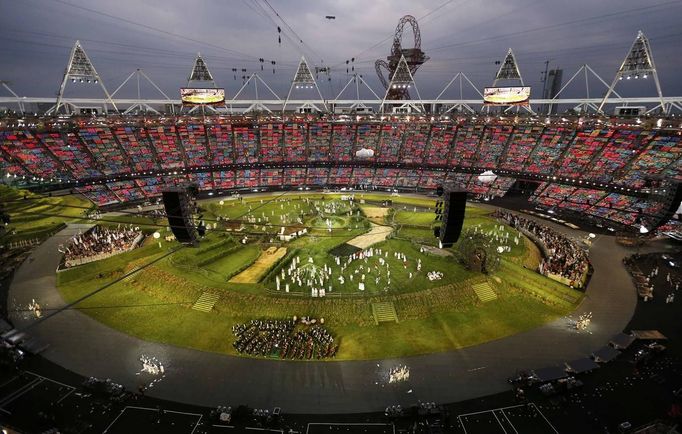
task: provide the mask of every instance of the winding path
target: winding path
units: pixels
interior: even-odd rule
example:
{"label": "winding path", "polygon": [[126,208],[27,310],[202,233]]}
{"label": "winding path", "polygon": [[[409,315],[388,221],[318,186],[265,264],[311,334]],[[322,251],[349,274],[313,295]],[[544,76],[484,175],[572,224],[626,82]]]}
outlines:
{"label": "winding path", "polygon": [[[598,236],[589,253],[595,270],[584,300],[575,313],[593,312],[592,335],[568,330],[566,318],[532,330],[488,343],[449,352],[379,361],[299,362],[249,359],[205,352],[144,341],[127,335],[96,321],[77,309],[69,309],[28,329],[30,335],[51,344],[43,356],[81,375],[108,378],[134,390],[138,387],[139,355],[144,354],[155,356],[167,367],[167,377],[146,393],[154,397],[208,406],[246,404],[253,407],[270,408],[277,406],[290,413],[340,413],[378,411],[392,404],[410,405],[418,401],[453,402],[487,395],[509,389],[505,380],[519,370],[561,364],[565,361],[585,356],[606,343],[615,334],[623,330],[633,315],[636,303],[636,291],[621,260],[632,252],[618,245],[612,236]],[[24,328],[36,320],[21,311],[34,297],[46,309],[55,309],[65,304],[56,288],[55,270],[60,259],[57,247],[78,230],[78,226],[70,226],[42,244],[17,271],[10,289],[10,317],[17,328]],[[386,385],[381,378],[389,368],[401,363],[411,368],[410,382],[397,385]],[[554,225],[558,229],[577,236],[583,233]]]}

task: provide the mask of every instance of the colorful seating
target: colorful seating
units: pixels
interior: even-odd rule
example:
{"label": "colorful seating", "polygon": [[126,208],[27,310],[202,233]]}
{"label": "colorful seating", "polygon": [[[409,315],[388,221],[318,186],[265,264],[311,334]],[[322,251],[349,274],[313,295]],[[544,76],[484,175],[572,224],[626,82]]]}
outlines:
{"label": "colorful seating", "polygon": [[311,147],[308,155],[306,155],[307,129],[307,124],[303,123],[288,123],[284,125],[284,145],[283,152],[284,154],[283,161],[288,162],[304,162],[309,158],[313,161],[324,161],[328,156],[328,143],[326,148],[317,148]]}
{"label": "colorful seating", "polygon": [[191,124],[187,125],[180,125],[176,128],[186,157],[186,165],[189,167],[204,166],[210,163],[205,128],[203,124]]}
{"label": "colorful seating", "polygon": [[509,142],[506,154],[500,163],[499,168],[521,172],[526,165],[529,158],[533,153],[543,130],[543,127],[537,126],[519,126],[516,129]]}
{"label": "colorful seating", "polygon": [[[343,123],[338,123],[333,125],[332,131],[331,154],[331,161],[340,162],[347,162],[351,161],[353,157],[352,153],[354,148],[355,136],[355,125]],[[318,161],[328,161],[328,158],[322,158]]]}
{"label": "colorful seating", "polygon": [[217,165],[230,164],[234,162],[234,155],[232,131],[232,124],[215,124],[207,127],[207,134],[211,156],[212,164]]}
{"label": "colorful seating", "polygon": [[113,129],[114,135],[129,157],[132,163],[134,171],[142,172],[147,171],[156,170],[160,167],[157,162],[156,158],[149,141],[149,137],[145,129],[137,129],[130,126],[124,127],[117,127]]}
{"label": "colorful seating", "polygon": [[484,134],[482,138],[479,150],[480,155],[478,160],[476,166],[488,169],[494,169],[498,167],[498,162],[502,156],[513,130],[513,126],[507,125],[501,125],[499,126],[490,126],[486,127]]}
{"label": "colorful seating", "polygon": [[131,168],[128,159],[114,138],[113,134],[109,128],[99,127],[83,128],[78,131],[78,135],[95,161],[95,165],[103,174],[108,175],[126,173],[131,173]]}
{"label": "colorful seating", "polygon": [[147,127],[147,131],[150,141],[154,147],[158,161],[162,169],[175,169],[185,167],[183,152],[178,140],[176,133],[176,127],[172,125],[170,126]]}
{"label": "colorful seating", "polygon": [[446,166],[448,162],[448,158],[453,141],[456,134],[456,128],[454,125],[444,124],[434,124],[431,129],[431,134],[430,143],[425,156],[425,162],[433,165]]}
{"label": "colorful seating", "polygon": [[482,125],[466,125],[459,127],[450,156],[450,166],[472,167],[476,165],[479,148],[485,127]]}
{"label": "colorful seating", "polygon": [[401,162],[409,164],[422,164],[424,154],[427,148],[429,135],[432,126],[426,122],[421,124],[417,124],[405,133],[401,156]]}
{"label": "colorful seating", "polygon": [[[278,123],[270,123],[261,125],[260,130],[260,136],[261,140],[260,147],[260,155],[259,160],[262,162],[275,163],[283,161],[282,150],[282,145],[284,134],[284,129],[282,124]],[[285,149],[289,152],[290,148],[286,145]]]}
{"label": "colorful seating", "polygon": [[378,149],[375,153],[377,161],[380,161],[388,163],[394,163],[399,161],[401,147],[406,129],[406,125],[403,123],[395,123],[393,124],[385,124],[382,126],[381,137]]}

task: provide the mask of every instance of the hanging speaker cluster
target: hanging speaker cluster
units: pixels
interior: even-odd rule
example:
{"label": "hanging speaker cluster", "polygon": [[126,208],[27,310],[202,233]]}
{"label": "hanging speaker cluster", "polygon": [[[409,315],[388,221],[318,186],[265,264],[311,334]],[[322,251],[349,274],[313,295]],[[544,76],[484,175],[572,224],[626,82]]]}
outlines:
{"label": "hanging speaker cluster", "polygon": [[442,222],[441,226],[434,229],[434,234],[439,240],[439,244],[441,248],[451,247],[456,243],[460,236],[464,220],[467,192],[463,190],[450,185],[436,188],[439,198],[436,202],[436,206],[435,210],[436,216],[436,221]]}
{"label": "hanging speaker cluster", "polygon": [[190,192],[187,188],[177,187],[167,189],[162,192],[163,203],[171,230],[177,240],[183,244],[194,245],[198,242],[198,234],[192,218],[192,212]]}

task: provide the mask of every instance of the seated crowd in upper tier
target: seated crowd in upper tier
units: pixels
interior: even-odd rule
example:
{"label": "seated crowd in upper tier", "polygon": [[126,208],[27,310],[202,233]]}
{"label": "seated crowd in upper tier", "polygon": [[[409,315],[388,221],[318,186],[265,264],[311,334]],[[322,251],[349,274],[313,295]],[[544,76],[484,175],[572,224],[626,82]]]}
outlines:
{"label": "seated crowd in upper tier", "polygon": [[[57,131],[0,130],[0,173],[20,179],[39,179],[48,182],[104,179],[103,183],[79,187],[79,191],[100,205],[157,197],[165,185],[188,181],[196,183],[203,190],[269,187],[375,186],[381,188],[434,189],[446,181],[451,181],[480,196],[502,196],[512,185],[517,173],[563,178],[621,186],[625,189],[637,189],[645,186],[647,178],[654,177],[682,181],[682,137],[678,132],[624,127],[578,128],[550,125],[495,125],[410,122],[355,123],[320,121],[292,122],[242,122],[238,123],[162,123],[139,126],[120,125],[84,127]],[[629,196],[625,190],[622,194],[609,194],[603,191],[548,184],[537,190],[535,200],[541,204],[572,209],[628,225],[640,209],[644,212],[655,212],[655,206]],[[474,173],[491,169],[502,175],[492,184],[482,184]],[[363,148],[375,150],[372,157],[357,158],[356,152]],[[123,174],[141,174],[134,179],[113,181],[110,177]],[[201,168],[197,173],[182,173],[178,170]]]}

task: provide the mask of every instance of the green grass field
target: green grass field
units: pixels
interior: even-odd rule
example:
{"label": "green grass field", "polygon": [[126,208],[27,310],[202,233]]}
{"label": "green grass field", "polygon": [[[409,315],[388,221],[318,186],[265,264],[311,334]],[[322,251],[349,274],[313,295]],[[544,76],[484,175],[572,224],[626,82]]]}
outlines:
{"label": "green grass field", "polygon": [[[144,339],[215,352],[234,354],[231,326],[257,318],[283,318],[307,315],[322,318],[341,343],[337,359],[372,359],[445,351],[478,344],[533,328],[570,313],[582,298],[582,293],[550,280],[522,266],[538,256],[536,247],[526,241],[512,244],[512,252],[502,254],[502,267],[491,277],[468,271],[452,256],[436,256],[420,252],[421,244],[434,245],[432,227],[434,214],[408,208],[433,206],[433,199],[364,194],[366,201],[392,200],[397,209],[386,217],[390,238],[373,246],[389,253],[384,259],[389,265],[391,284],[375,258],[355,261],[342,271],[329,251],[368,231],[369,223],[356,206],[340,202],[340,195],[311,194],[307,196],[292,193],[279,197],[248,197],[241,201],[210,200],[201,203],[211,230],[197,248],[186,247],[82,302],[79,307],[83,312],[112,327]],[[177,243],[148,241],[142,248],[115,257],[62,272],[58,276],[59,289],[66,300],[74,300],[177,247]],[[332,275],[327,284],[334,286],[331,295],[324,298],[311,298],[308,288],[300,288],[291,283],[290,294],[275,290],[275,278],[297,255],[305,265],[311,257],[316,268],[329,267]],[[287,247],[289,253],[257,284],[228,283],[230,277],[250,266],[264,249],[271,245]],[[485,209],[467,206],[465,225],[494,236],[523,237],[515,231],[493,220]],[[370,303],[380,301],[393,302],[400,322],[375,324]],[[280,242],[276,236],[280,224],[298,224],[298,218],[302,225],[312,228],[309,234],[289,242]],[[192,310],[191,306],[205,290],[220,293],[220,299],[209,314]],[[498,299],[485,303],[479,301],[470,285],[487,280],[496,291]],[[365,291],[358,291],[359,274],[353,272],[361,266],[367,275]],[[217,222],[214,230],[211,221],[217,217],[240,220],[240,224]],[[428,271],[443,272],[442,280],[430,281],[425,277]],[[406,264],[394,257],[393,252],[401,252],[409,258]],[[326,218],[333,219],[332,232],[327,231]],[[347,276],[344,285],[338,281],[339,274]],[[242,232],[225,232],[241,225]],[[416,269],[417,259],[421,259],[421,272]],[[249,232],[247,244],[240,241]],[[356,276],[351,283],[348,277],[352,272]]]}
{"label": "green grass field", "polygon": [[0,234],[0,243],[10,243],[23,240],[41,240],[60,228],[65,222],[72,222],[87,221],[78,219],[84,216],[88,210],[96,208],[90,201],[74,196],[46,197],[21,190],[14,189],[4,185],[0,185],[0,204],[4,212],[9,214],[11,221]]}

